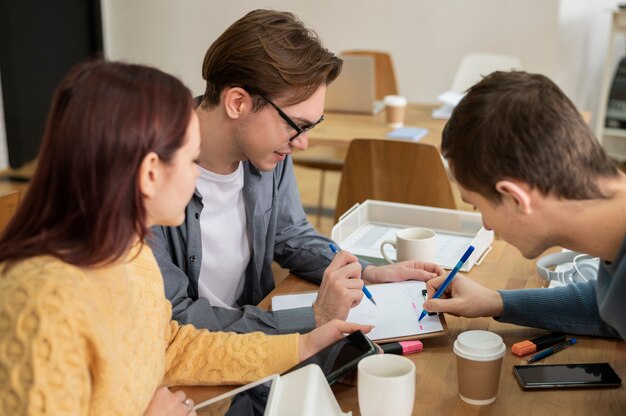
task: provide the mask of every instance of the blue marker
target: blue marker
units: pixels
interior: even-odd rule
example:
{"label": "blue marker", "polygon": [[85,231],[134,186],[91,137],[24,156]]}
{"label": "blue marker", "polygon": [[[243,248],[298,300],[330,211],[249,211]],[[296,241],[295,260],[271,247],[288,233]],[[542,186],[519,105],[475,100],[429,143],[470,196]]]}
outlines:
{"label": "blue marker", "polygon": [[572,337],[571,339],[551,347],[545,349],[534,355],[527,360],[529,364],[549,356],[576,343],[577,339]]}
{"label": "blue marker", "polygon": [[[364,284],[362,288],[362,289],[367,298],[376,306],[378,306],[377,305],[371,293]],[[332,252],[336,254],[341,250],[333,243],[330,243],[329,246]]]}
{"label": "blue marker", "polygon": [[[432,298],[432,299],[436,299],[440,297],[449,285],[455,276],[474,250],[474,246],[470,245],[466,251],[449,274],[442,284],[438,289]],[[424,309],[420,315],[418,322],[419,322],[429,313]]]}

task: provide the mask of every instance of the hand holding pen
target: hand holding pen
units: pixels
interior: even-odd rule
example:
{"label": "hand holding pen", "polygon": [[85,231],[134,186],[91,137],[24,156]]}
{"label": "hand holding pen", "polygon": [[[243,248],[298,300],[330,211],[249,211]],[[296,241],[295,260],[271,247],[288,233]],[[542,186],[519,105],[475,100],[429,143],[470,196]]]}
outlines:
{"label": "hand holding pen", "polygon": [[[371,293],[364,284],[362,288],[362,289],[366,297],[376,306],[378,306],[377,305]],[[334,244],[330,242],[329,246],[332,252],[336,254],[341,250]]]}
{"label": "hand holding pen", "polygon": [[313,306],[313,310],[315,317],[315,321],[318,326],[335,319],[346,320],[351,309],[359,304],[364,299],[363,282],[361,278],[362,268],[356,256],[346,251],[336,254],[330,264],[324,272],[322,280]]}
{"label": "hand holding pen", "polygon": [[[474,250],[474,246],[470,245],[455,266],[448,275],[444,281],[434,294],[432,298],[435,299],[439,298],[444,292],[463,265],[468,259]],[[429,312],[424,308],[417,321],[420,322]]]}

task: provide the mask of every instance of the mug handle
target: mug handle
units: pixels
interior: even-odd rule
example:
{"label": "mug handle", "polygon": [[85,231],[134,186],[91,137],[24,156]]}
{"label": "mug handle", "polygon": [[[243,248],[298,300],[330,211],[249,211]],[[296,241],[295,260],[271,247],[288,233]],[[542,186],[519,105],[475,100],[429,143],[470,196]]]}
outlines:
{"label": "mug handle", "polygon": [[380,247],[380,251],[383,257],[387,262],[387,263],[392,264],[395,262],[389,258],[386,253],[384,249],[385,244],[389,244],[392,245],[397,251],[396,242],[391,240],[390,240],[386,240],[382,242]]}

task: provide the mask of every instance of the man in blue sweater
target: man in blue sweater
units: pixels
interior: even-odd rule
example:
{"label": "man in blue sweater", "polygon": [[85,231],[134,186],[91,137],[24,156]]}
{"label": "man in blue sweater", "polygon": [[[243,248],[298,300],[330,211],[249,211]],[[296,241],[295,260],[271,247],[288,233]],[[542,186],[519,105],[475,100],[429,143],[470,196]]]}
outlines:
{"label": "man in blue sweater", "polygon": [[[459,275],[446,291],[447,298],[429,300],[423,305],[428,311],[445,312],[468,317],[491,316],[500,321],[576,334],[626,338],[626,177],[605,152],[573,104],[556,85],[544,76],[519,72],[495,72],[473,86],[455,109],[443,132],[442,151],[458,184],[463,199],[477,208],[482,214],[485,227],[494,230],[505,240],[519,249],[526,258],[535,258],[553,245],[601,257],[597,280],[549,289],[491,290]],[[443,276],[428,281],[430,296],[442,284]]]}

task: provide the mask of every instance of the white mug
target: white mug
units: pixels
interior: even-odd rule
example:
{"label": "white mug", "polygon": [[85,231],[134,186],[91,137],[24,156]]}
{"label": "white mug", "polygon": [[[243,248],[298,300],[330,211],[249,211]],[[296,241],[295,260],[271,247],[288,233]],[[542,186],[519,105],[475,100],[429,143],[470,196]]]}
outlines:
{"label": "white mug", "polygon": [[387,244],[393,245],[396,250],[396,257],[397,261],[413,260],[423,262],[435,263],[435,259],[437,252],[437,241],[435,232],[426,228],[408,228],[398,232],[396,236],[396,241],[387,240],[382,242],[380,249],[383,258],[389,263],[394,263],[388,256],[384,249]]}
{"label": "white mug", "polygon": [[394,415],[396,416],[411,415],[414,407],[416,374],[414,363],[406,357],[390,354],[375,354],[362,359],[358,364],[358,394],[359,408],[362,416]]}

